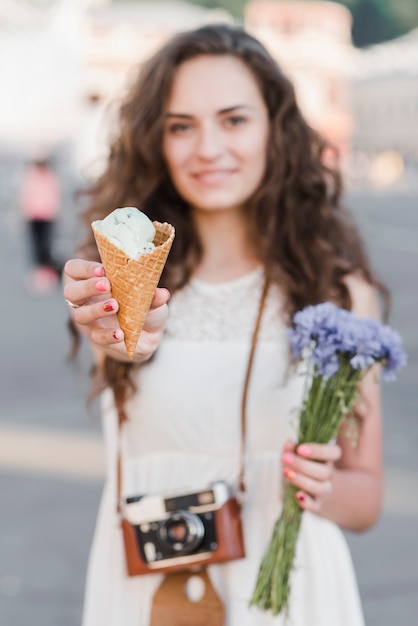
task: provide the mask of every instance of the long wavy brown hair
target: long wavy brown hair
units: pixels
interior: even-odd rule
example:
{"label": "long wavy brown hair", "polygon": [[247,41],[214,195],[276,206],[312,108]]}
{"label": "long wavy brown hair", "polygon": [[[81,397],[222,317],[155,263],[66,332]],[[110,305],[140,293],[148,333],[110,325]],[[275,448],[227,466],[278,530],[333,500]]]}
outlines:
{"label": "long wavy brown hair", "polygon": [[[115,208],[122,206],[137,206],[152,219],[172,223],[176,230],[176,237],[160,283],[173,293],[186,284],[201,257],[202,249],[188,205],[178,193],[170,180],[162,150],[165,109],[177,69],[184,61],[203,55],[228,55],[241,60],[251,71],[260,89],[268,109],[271,128],[267,149],[267,166],[263,181],[244,207],[243,214],[253,238],[254,246],[270,280],[278,284],[285,296],[289,315],[302,307],[332,298],[342,306],[351,308],[350,296],[343,278],[354,271],[360,274],[371,284],[385,291],[373,275],[359,234],[348,213],[341,204],[341,177],[337,170],[325,163],[324,154],[329,145],[305,120],[298,107],[293,86],[261,43],[240,28],[223,25],[210,25],[175,36],[141,67],[136,80],[119,110],[117,138],[113,141],[106,170],[87,192],[89,203],[82,217],[88,231],[87,240],[77,250],[81,257],[99,260],[90,226],[92,220],[101,219]],[[130,372],[133,366],[107,358],[104,369],[104,382],[112,386],[118,399],[130,384]]]}

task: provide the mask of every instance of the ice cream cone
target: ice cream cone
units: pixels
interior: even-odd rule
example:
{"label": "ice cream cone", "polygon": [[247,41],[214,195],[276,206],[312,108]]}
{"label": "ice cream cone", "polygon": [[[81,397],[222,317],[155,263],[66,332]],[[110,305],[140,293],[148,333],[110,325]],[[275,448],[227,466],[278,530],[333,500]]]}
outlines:
{"label": "ice cream cone", "polygon": [[175,232],[174,227],[167,223],[161,223],[154,220],[153,224],[156,230],[154,241],[155,249],[142,254],[136,259],[130,258],[104,235],[99,230],[93,221],[92,227],[102,263],[111,284],[112,294],[119,304],[118,319],[120,326],[124,333],[126,347],[129,358],[132,358],[147,314],[172,244]]}

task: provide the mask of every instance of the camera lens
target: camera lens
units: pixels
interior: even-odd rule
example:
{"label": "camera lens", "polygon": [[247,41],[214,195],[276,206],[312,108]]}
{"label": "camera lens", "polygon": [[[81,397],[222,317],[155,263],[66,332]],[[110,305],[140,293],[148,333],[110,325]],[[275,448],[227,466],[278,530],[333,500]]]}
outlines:
{"label": "camera lens", "polygon": [[187,539],[188,530],[187,526],[184,520],[180,520],[178,521],[173,521],[167,525],[167,539],[173,543],[178,542],[183,542]]}
{"label": "camera lens", "polygon": [[193,514],[186,511],[177,511],[171,515],[159,528],[159,538],[164,547],[177,554],[188,554],[199,547],[203,539],[205,531],[204,526],[199,516]]}

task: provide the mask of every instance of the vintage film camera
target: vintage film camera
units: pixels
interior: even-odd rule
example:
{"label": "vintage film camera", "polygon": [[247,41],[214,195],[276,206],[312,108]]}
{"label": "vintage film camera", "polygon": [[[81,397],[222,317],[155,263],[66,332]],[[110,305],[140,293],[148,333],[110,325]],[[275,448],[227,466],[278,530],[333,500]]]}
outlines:
{"label": "vintage film camera", "polygon": [[141,496],[127,498],[123,510],[122,522],[128,574],[132,576],[157,572],[189,570],[203,565],[243,558],[245,554],[244,548],[240,506],[230,486],[225,481],[217,481],[202,491],[178,494]]}

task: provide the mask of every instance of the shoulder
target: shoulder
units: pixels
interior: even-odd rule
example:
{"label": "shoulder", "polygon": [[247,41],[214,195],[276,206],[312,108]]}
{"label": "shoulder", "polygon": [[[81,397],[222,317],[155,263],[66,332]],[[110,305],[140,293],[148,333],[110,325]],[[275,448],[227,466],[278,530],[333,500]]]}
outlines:
{"label": "shoulder", "polygon": [[352,273],[344,277],[344,283],[348,290],[351,298],[352,305],[351,310],[361,317],[371,317],[380,318],[379,302],[378,300],[377,289],[358,273]]}

